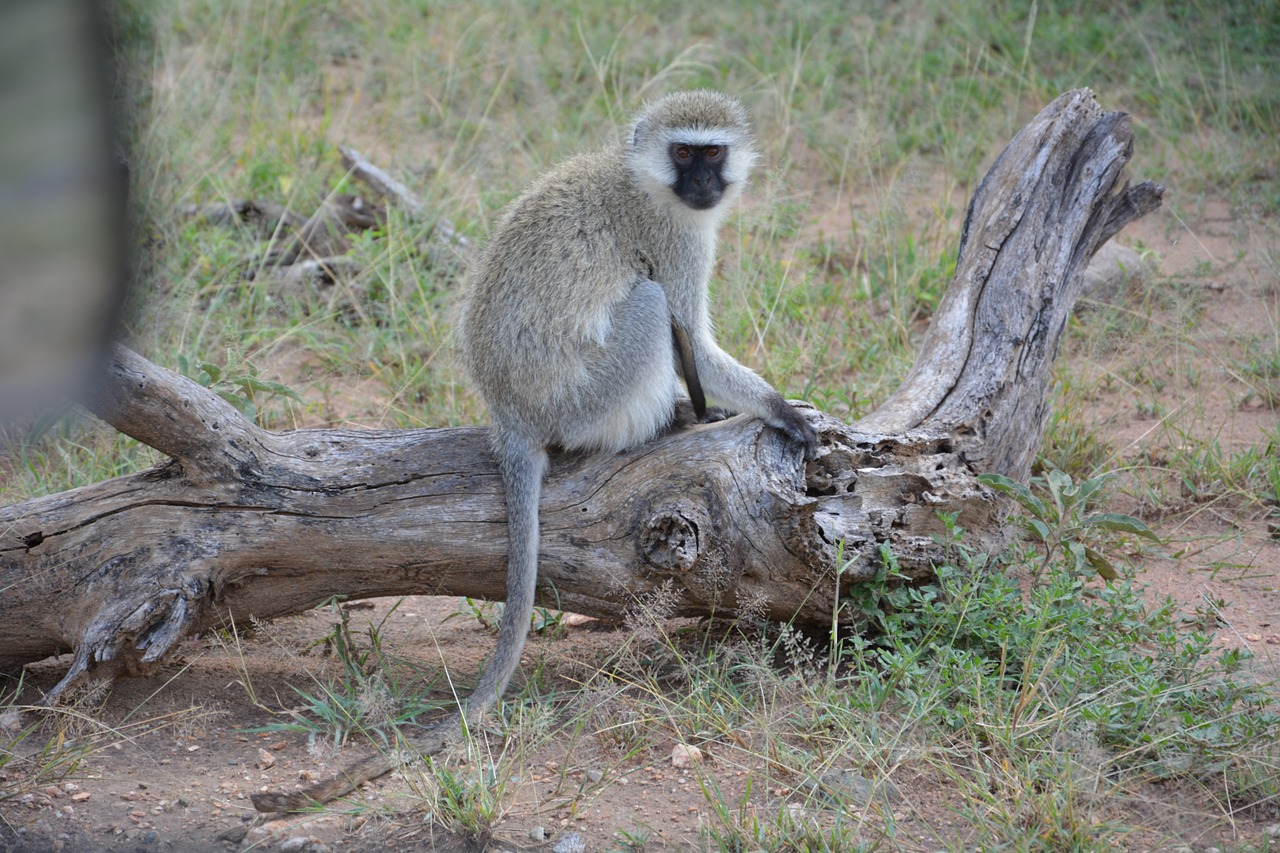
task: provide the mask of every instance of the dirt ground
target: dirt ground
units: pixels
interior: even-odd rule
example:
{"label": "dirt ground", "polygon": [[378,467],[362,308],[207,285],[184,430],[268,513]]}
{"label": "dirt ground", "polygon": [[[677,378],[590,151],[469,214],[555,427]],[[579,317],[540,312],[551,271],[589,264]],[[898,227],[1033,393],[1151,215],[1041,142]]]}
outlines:
{"label": "dirt ground", "polygon": [[[246,731],[273,721],[251,698],[286,707],[298,701],[287,685],[312,686],[301,670],[323,665],[319,641],[331,631],[336,614],[324,608],[261,628],[232,649],[214,637],[193,638],[157,675],[115,683],[85,709],[98,721],[126,734],[87,756],[75,776],[0,804],[0,851],[225,851],[244,848],[282,850],[473,849],[423,818],[353,816],[343,807],[261,824],[247,797],[262,788],[285,789],[336,770],[368,749],[359,742],[337,752],[312,754],[302,734]],[[648,832],[647,850],[684,849],[696,845],[708,805],[693,773],[672,764],[671,743],[660,743],[620,764],[585,737],[577,746],[556,740],[532,757],[492,849],[625,850],[626,832]],[[1253,651],[1263,677],[1280,676],[1280,527],[1262,508],[1209,504],[1155,523],[1166,545],[1141,565],[1139,578],[1152,598],[1171,595],[1189,609],[1217,601],[1216,642]],[[1128,230],[1121,239],[1156,251],[1165,276],[1197,271],[1195,281],[1212,292],[1202,321],[1206,334],[1226,342],[1248,333],[1275,335],[1280,296],[1261,259],[1266,243],[1222,204],[1208,209],[1193,228],[1162,211]],[[350,605],[352,627],[382,621],[384,643],[399,655],[413,653],[427,666],[471,671],[493,638],[474,618],[446,618],[458,611],[457,599],[411,598]],[[1257,842],[1280,814],[1231,821],[1193,792],[1153,785],[1131,801],[1115,804],[1130,820],[1139,813],[1152,832],[1131,838],[1126,849],[1176,849],[1166,839],[1195,850]],[[1156,419],[1122,386],[1091,400],[1090,414],[1118,455],[1117,468],[1148,455]],[[904,798],[894,806],[899,839],[946,839],[951,793],[932,779],[894,779]],[[552,671],[592,665],[618,642],[617,628],[593,623],[530,642],[524,665],[540,660]],[[1253,400],[1242,403],[1225,394],[1205,421],[1226,448],[1248,446],[1276,424],[1277,412]],[[23,701],[33,701],[61,677],[67,658],[28,666]],[[369,784],[358,796],[388,808],[412,791],[409,782],[395,774]],[[711,764],[727,799],[736,798],[741,772]],[[1204,376],[1221,375],[1223,365],[1205,354]],[[586,784],[594,791],[571,810],[567,805]],[[1122,511],[1144,511],[1137,499]]]}

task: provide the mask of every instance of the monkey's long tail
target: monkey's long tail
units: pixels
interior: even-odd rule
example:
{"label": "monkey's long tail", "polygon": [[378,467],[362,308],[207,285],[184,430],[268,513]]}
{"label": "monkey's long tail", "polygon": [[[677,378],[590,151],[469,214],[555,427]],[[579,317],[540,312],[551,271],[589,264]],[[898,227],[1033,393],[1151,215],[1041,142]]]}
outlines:
{"label": "monkey's long tail", "polygon": [[[499,443],[495,436],[495,448],[506,491],[509,537],[506,606],[501,620],[495,653],[466,703],[466,719],[473,720],[498,699],[517,668],[530,625],[536,585],[539,538],[539,500],[548,462],[546,449],[520,439],[507,439]],[[301,811],[341,796],[419,756],[436,754],[462,737],[462,713],[456,714],[408,738],[408,749],[376,753],[346,768],[341,774],[294,792],[258,792],[250,798],[259,812]]]}
{"label": "monkey's long tail", "polygon": [[470,719],[496,701],[502,694],[518,666],[530,625],[536,588],[540,534],[539,519],[539,504],[543,480],[548,467],[548,456],[545,447],[518,436],[493,435],[494,451],[499,464],[506,494],[509,536],[506,603],[500,623],[496,649],[467,702],[467,714]]}

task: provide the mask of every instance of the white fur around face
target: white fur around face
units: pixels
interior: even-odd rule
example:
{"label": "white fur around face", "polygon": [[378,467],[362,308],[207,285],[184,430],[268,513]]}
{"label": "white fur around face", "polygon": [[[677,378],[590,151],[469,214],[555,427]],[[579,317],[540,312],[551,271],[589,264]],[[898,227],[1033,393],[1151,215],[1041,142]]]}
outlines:
{"label": "white fur around face", "polygon": [[[724,200],[712,211],[692,212],[704,216],[711,213],[717,219],[741,191],[758,157],[745,111],[737,101],[717,93],[695,92],[667,96],[646,106],[633,123],[629,139],[628,164],[640,185],[654,197],[668,202],[673,199],[672,188],[678,178],[669,153],[672,144],[685,144],[699,147],[716,145],[728,148],[728,158],[721,171],[727,185]],[[691,117],[690,112],[705,112],[706,116]]]}

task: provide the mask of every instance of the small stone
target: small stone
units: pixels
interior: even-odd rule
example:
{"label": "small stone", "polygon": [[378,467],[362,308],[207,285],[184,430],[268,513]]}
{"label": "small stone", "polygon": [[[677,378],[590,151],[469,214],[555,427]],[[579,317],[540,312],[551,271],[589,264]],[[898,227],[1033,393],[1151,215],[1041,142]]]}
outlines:
{"label": "small stone", "polygon": [[288,839],[280,843],[279,848],[284,853],[296,853],[305,849],[311,841],[308,837],[296,836]]}
{"label": "small stone", "polygon": [[1132,249],[1109,241],[1096,252],[1084,271],[1080,272],[1080,298],[1075,308],[1076,313],[1081,313],[1100,304],[1115,304],[1132,281],[1139,284],[1146,280],[1147,270],[1140,254]]}
{"label": "small stone", "polygon": [[568,832],[563,835],[552,848],[553,853],[585,853],[586,847],[585,841],[580,834],[573,832]]}
{"label": "small stone", "polygon": [[220,840],[238,843],[244,839],[248,832],[248,827],[243,825],[237,825],[229,828],[219,833],[216,837]]}
{"label": "small stone", "polygon": [[10,708],[0,714],[0,731],[11,735],[20,732],[23,727],[21,712],[16,708]]}
{"label": "small stone", "polygon": [[1249,642],[1257,642],[1261,641],[1262,637],[1258,634],[1251,633],[1245,635],[1245,640]]}
{"label": "small stone", "polygon": [[265,749],[259,748],[258,753],[258,765],[259,769],[269,769],[275,765],[275,759],[272,753]]}
{"label": "small stone", "polygon": [[598,783],[602,781],[603,777],[603,772],[596,769],[589,769],[585,772],[585,776],[590,783]]}
{"label": "small stone", "polygon": [[1264,828],[1263,832],[1263,836],[1269,839],[1280,839],[1280,823],[1272,824]]}
{"label": "small stone", "polygon": [[683,744],[678,744],[672,748],[671,758],[671,762],[674,767],[688,767],[692,765],[701,763],[704,757],[702,752],[699,748]]}
{"label": "small stone", "polygon": [[899,802],[903,797],[891,780],[885,779],[874,781],[854,772],[845,770],[831,770],[824,773],[817,779],[807,779],[803,786],[830,805],[864,807],[877,797],[887,803]]}
{"label": "small stone", "polygon": [[541,826],[535,826],[528,831],[528,837],[535,842],[542,843],[546,841],[548,836],[545,827]]}
{"label": "small stone", "polygon": [[82,791],[73,794],[71,798],[73,802],[83,802],[88,801],[91,797],[91,793]]}

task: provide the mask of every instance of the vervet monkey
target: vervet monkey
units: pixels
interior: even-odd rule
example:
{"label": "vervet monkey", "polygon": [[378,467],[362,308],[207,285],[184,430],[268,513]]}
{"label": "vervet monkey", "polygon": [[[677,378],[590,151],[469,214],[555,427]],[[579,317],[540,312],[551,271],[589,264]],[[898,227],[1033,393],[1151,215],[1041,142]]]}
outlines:
{"label": "vervet monkey", "polygon": [[509,536],[507,596],[495,653],[468,702],[469,711],[489,705],[501,695],[518,664],[533,610],[539,542],[539,498],[550,448],[612,453],[642,444],[670,427],[676,415],[680,378],[685,380],[696,416],[705,414],[704,393],[729,409],[761,417],[811,453],[817,440],[810,424],[771,387],[715,344],[708,314],[708,282],[714,266],[717,227],[740,192],[757,157],[746,112],[736,100],[714,91],[691,91],[661,97],[641,108],[622,144],[571,159],[544,174],[506,211],[471,274],[460,328],[463,363],[489,408],[491,445],[506,490]]}
{"label": "vervet monkey", "polygon": [[[716,345],[708,314],[708,282],[714,266],[717,227],[744,186],[757,156],[746,112],[737,100],[712,91],[691,91],[660,97],[641,108],[621,144],[570,159],[542,175],[505,211],[468,279],[459,332],[463,363],[489,408],[491,448],[505,486],[509,536],[506,602],[495,652],[462,712],[469,720],[495,702],[516,670],[530,625],[537,576],[540,492],[548,466],[548,449],[612,453],[641,445],[681,421],[705,417],[705,395],[731,410],[758,416],[811,454],[818,443],[813,428],[778,392]],[[253,795],[259,810],[289,810],[334,797],[392,768],[392,761],[377,755],[338,778],[293,795]],[[679,393],[682,378],[690,394]]]}

